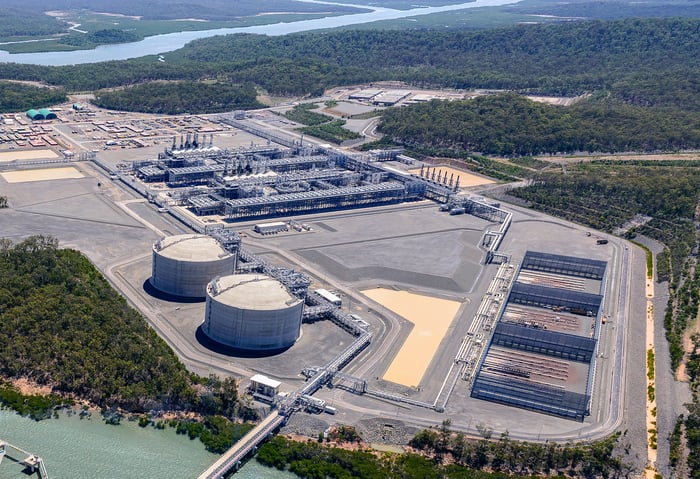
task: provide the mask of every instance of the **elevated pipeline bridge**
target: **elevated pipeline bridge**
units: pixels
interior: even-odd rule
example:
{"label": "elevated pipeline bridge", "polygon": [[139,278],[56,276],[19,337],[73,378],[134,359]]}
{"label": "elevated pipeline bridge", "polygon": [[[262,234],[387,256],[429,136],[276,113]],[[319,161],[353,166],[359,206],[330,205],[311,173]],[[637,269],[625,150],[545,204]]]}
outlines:
{"label": "elevated pipeline bridge", "polygon": [[[49,477],[42,458],[34,454],[24,450],[4,440],[0,439],[0,465],[1,465],[6,456],[14,460],[21,465],[25,466],[25,470],[29,472],[32,475],[36,474],[41,479],[48,479]],[[12,450],[15,454],[8,452]]]}
{"label": "elevated pipeline bridge", "polygon": [[258,445],[272,434],[278,428],[285,422],[286,417],[275,410],[270,413],[263,421],[250,431],[227,451],[213,464],[208,469],[198,476],[198,479],[218,479],[222,478],[232,470],[237,469],[240,465],[242,460],[251,452],[256,449]]}

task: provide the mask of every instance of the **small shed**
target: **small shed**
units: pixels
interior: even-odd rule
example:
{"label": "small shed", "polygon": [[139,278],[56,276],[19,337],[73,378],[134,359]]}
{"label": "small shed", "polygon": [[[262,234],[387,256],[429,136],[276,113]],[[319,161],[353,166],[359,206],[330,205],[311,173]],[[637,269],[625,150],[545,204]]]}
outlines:
{"label": "small shed", "polygon": [[261,374],[256,374],[250,378],[250,384],[249,389],[253,395],[258,395],[273,399],[279,392],[279,387],[282,383]]}

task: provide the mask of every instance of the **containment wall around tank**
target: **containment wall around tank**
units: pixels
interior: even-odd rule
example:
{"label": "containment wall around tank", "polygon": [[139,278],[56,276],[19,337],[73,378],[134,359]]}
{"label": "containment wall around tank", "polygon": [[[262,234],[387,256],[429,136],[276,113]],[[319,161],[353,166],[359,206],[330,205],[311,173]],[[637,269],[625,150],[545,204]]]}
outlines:
{"label": "containment wall around tank", "polygon": [[226,250],[212,237],[201,235],[180,235],[164,238],[154,244],[153,250],[152,273],[150,280],[151,285],[160,291],[175,296],[193,298],[204,298],[206,294],[206,288],[208,283],[215,278],[232,274],[236,269],[237,255]]}
{"label": "containment wall around tank", "polygon": [[210,339],[218,343],[231,348],[249,351],[272,351],[285,349],[293,345],[300,335],[303,309],[304,304],[302,300],[290,294],[284,286],[276,280],[263,275],[243,274],[220,278],[210,284],[207,293],[207,302],[202,332]]}

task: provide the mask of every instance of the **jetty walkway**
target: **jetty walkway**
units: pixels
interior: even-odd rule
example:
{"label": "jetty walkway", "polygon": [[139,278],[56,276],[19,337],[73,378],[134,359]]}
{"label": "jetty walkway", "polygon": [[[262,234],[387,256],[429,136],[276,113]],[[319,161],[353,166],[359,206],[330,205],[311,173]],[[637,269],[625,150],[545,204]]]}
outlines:
{"label": "jetty walkway", "polygon": [[276,409],[260,423],[237,442],[212,465],[208,469],[198,476],[198,479],[221,479],[231,470],[237,468],[243,458],[256,447],[265,438],[271,434],[284,422],[285,416],[281,415]]}
{"label": "jetty walkway", "polygon": [[13,445],[6,441],[0,439],[0,465],[6,456],[14,458],[16,456],[8,454],[8,449],[14,450],[25,458],[17,461],[19,464],[24,465],[27,469],[33,473],[37,472],[40,479],[48,479],[49,477],[42,458]]}

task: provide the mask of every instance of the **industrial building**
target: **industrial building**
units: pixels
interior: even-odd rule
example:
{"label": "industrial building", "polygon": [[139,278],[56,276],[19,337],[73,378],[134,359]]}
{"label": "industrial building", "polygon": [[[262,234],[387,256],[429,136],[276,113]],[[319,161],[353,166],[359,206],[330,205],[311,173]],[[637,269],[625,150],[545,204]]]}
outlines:
{"label": "industrial building", "polygon": [[250,378],[250,382],[248,390],[256,399],[270,401],[276,397],[279,392],[280,381],[275,380],[261,374],[256,374]]}
{"label": "industrial building", "polygon": [[472,388],[472,397],[523,408],[582,422],[588,413],[593,384],[594,364],[600,327],[601,311],[607,263],[595,260],[527,251],[492,336],[487,353],[483,358]]}
{"label": "industrial building", "polygon": [[293,345],[300,335],[304,304],[304,300],[294,295],[279,281],[266,275],[254,273],[225,276],[212,281],[207,288],[205,320],[201,328],[208,338],[222,345],[239,350],[262,352],[269,352],[283,350]]}
{"label": "industrial building", "polygon": [[240,242],[240,238],[236,237],[231,239],[231,244],[224,245],[221,241],[210,236],[193,234],[186,234],[162,238],[153,245],[151,285],[160,291],[175,296],[191,298],[205,298],[207,285],[214,278],[233,274],[237,264],[237,246]]}
{"label": "industrial building", "polygon": [[26,112],[27,117],[29,117],[33,121],[45,120],[56,119],[57,115],[47,108],[44,108],[39,110],[33,109]]}

